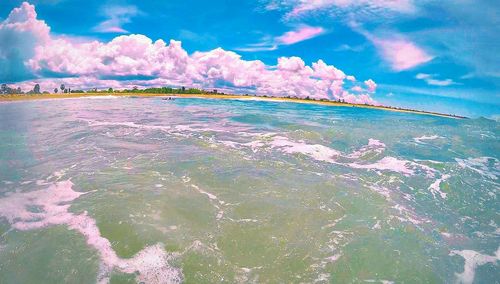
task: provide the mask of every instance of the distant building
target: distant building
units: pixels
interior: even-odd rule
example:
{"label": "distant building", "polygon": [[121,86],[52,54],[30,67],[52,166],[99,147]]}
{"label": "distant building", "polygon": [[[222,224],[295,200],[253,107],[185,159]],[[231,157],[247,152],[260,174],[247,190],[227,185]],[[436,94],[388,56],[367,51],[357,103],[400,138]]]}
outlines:
{"label": "distant building", "polygon": [[217,89],[215,89],[214,88],[213,93],[217,94],[215,93],[218,93]]}

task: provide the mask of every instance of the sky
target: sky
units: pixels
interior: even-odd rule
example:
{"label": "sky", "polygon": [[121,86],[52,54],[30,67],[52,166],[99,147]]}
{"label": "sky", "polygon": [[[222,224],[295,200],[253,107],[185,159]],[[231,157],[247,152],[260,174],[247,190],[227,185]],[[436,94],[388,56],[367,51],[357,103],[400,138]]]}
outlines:
{"label": "sky", "polygon": [[0,82],[28,90],[37,82],[45,90],[51,91],[62,83],[73,89],[147,87],[151,86],[194,87],[230,92],[274,96],[289,96],[340,99],[350,102],[388,105],[470,116],[500,117],[500,73],[499,2],[482,0],[308,0],[258,0],[178,1],[34,0],[30,2],[2,0],[0,4]]}

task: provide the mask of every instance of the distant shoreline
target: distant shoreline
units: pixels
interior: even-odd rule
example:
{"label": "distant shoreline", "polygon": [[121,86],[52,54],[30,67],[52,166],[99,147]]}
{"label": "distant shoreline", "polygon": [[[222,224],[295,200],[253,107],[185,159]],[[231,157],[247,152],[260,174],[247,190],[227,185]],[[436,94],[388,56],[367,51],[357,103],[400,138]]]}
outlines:
{"label": "distant shoreline", "polygon": [[251,95],[218,94],[166,94],[144,93],[126,93],[115,92],[111,93],[76,93],[54,94],[26,94],[0,95],[0,101],[23,101],[47,99],[74,98],[97,97],[106,97],[110,96],[123,97],[169,97],[192,98],[226,99],[253,100],[300,103],[321,105],[334,106],[352,107],[376,109],[389,111],[437,116],[442,117],[458,119],[467,119],[467,117],[426,111],[390,107],[386,106],[379,106],[360,104],[355,104],[332,101],[309,100],[305,99],[278,97],[266,97]]}

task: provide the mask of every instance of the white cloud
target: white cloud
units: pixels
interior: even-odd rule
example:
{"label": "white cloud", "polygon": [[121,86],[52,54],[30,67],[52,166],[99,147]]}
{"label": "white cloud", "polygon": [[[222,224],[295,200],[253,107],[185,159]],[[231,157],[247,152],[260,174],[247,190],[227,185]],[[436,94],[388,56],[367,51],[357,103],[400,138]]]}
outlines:
{"label": "white cloud", "polygon": [[305,13],[332,8],[364,10],[362,9],[371,10],[385,9],[390,11],[403,12],[409,13],[415,11],[415,7],[412,0],[308,0],[306,1],[302,0],[297,3],[288,15],[295,16]]}
{"label": "white cloud", "polygon": [[416,79],[423,80],[429,85],[436,86],[448,86],[453,85],[458,83],[455,82],[451,79],[436,79],[435,76],[437,76],[432,74],[418,73],[415,77]]}
{"label": "white cloud", "polygon": [[299,25],[296,29],[286,32],[283,34],[274,38],[269,36],[264,37],[262,41],[258,43],[248,45],[244,47],[240,47],[235,49],[235,50],[247,52],[265,51],[269,51],[276,50],[281,45],[291,45],[314,38],[323,34],[327,31],[321,27],[315,27],[304,25]]}
{"label": "white cloud", "polygon": [[369,92],[373,93],[374,92],[376,91],[377,85],[372,79],[367,79],[369,80],[364,81],[364,83],[367,87]]}
{"label": "white cloud", "polygon": [[132,17],[139,15],[141,13],[136,6],[131,5],[123,6],[115,6],[107,6],[103,8],[104,14],[107,19],[94,27],[94,31],[98,32],[107,33],[128,33],[128,31],[123,28],[123,25],[131,22]]}
{"label": "white cloud", "polygon": [[366,19],[375,19],[379,17],[389,16],[396,13],[410,14],[414,14],[418,9],[413,0],[268,0],[264,7],[267,10],[281,10],[285,11],[285,19],[295,19],[306,16],[322,13],[339,18],[348,16],[353,17],[357,20]]}
{"label": "white cloud", "polygon": [[394,32],[389,35],[383,36],[377,36],[361,27],[361,25],[353,21],[349,23],[352,29],[363,35],[374,44],[382,58],[390,64],[391,68],[395,71],[399,71],[408,70],[433,60],[434,56],[427,53],[424,49],[420,47],[412,41],[400,34]]}

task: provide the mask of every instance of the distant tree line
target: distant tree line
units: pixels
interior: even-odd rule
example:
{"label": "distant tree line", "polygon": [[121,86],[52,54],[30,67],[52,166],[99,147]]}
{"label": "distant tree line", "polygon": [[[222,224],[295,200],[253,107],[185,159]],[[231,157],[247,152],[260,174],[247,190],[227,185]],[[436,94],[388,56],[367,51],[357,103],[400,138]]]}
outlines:
{"label": "distant tree line", "polygon": [[7,84],[1,84],[0,89],[0,94],[23,94],[23,93],[20,87],[14,88],[9,87]]}
{"label": "distant tree line", "polygon": [[[7,84],[4,83],[0,85],[0,94],[6,95],[17,94],[49,94],[48,90],[42,92],[41,88],[39,84],[35,84],[33,88],[31,90],[24,92],[20,87],[14,88],[9,87]],[[61,84],[60,88],[56,88],[52,91],[57,94],[60,90],[60,93],[82,93],[85,91],[81,90],[71,90],[71,88],[66,88],[64,84]]]}
{"label": "distant tree line", "polygon": [[150,88],[140,89],[136,87],[132,88],[134,89],[126,89],[119,92],[130,93],[143,93],[164,94],[201,94],[208,93],[205,91],[200,89],[194,88],[187,88],[183,87],[179,88],[164,87],[156,88]]}
{"label": "distant tree line", "polygon": [[[33,89],[26,92],[23,92],[21,88],[20,87],[14,88],[12,88],[6,84],[1,84],[0,87],[0,94],[8,95],[13,94],[41,94],[40,86],[39,84],[35,84]],[[44,92],[47,93],[49,92]]]}
{"label": "distant tree line", "polygon": [[[93,88],[86,91],[88,93],[140,93],[163,94],[220,94],[224,95],[223,91],[219,93],[216,89],[212,90],[206,90],[195,88],[190,88],[182,87],[178,88],[166,87],[154,87],[142,89],[134,86],[132,89],[114,90],[111,88],[99,90],[97,88]],[[33,89],[25,93],[19,88],[11,88],[5,84],[1,84],[0,94],[41,94],[40,85],[36,83]],[[62,83],[59,88],[55,88],[52,93],[56,94],[59,93],[63,94],[72,93],[85,93],[85,90],[73,90],[67,87]],[[287,96],[283,98],[308,100],[331,101],[335,101],[339,103],[345,103],[344,99],[333,100],[324,98],[312,98],[308,96],[304,98],[296,96]],[[261,97],[268,97],[266,94]],[[42,93],[48,93],[47,91]]]}
{"label": "distant tree line", "polygon": [[[200,89],[194,88],[187,88],[183,87],[179,88],[164,87],[156,88],[150,88],[140,89],[137,87],[132,88],[134,89],[113,90],[113,88],[109,88],[104,90],[98,90],[98,88],[93,88],[86,91],[83,90],[67,88],[64,84],[61,84],[59,88],[54,88],[52,93],[56,94],[61,93],[61,94],[74,93],[115,93],[143,93],[166,94],[196,94],[213,93],[217,93],[217,90],[211,91],[205,91]],[[42,92],[39,84],[35,84],[32,90],[26,91],[28,92],[23,92],[20,87],[14,88],[9,87],[7,84],[1,84],[0,89],[0,94],[4,94],[8,95],[13,94],[47,94],[50,92],[46,91]]]}

